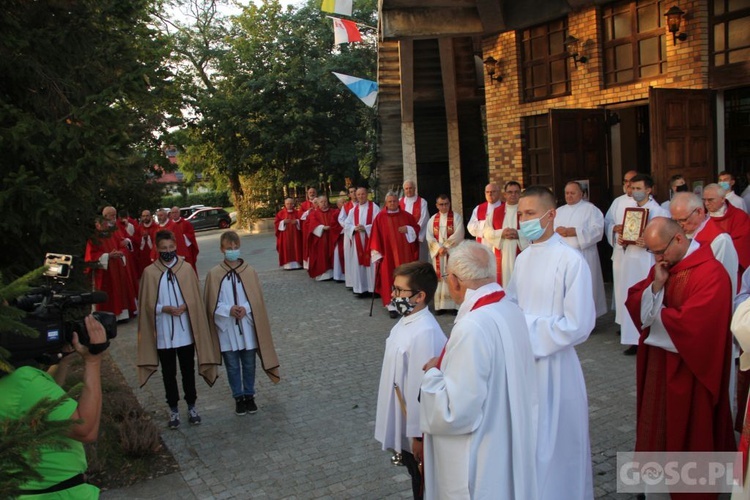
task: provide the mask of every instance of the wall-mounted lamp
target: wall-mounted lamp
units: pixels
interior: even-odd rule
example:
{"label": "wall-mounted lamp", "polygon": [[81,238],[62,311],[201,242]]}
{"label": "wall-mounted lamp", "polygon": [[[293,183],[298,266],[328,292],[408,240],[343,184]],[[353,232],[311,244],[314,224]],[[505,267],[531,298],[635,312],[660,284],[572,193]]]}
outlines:
{"label": "wall-mounted lamp", "polygon": [[584,52],[592,42],[588,41],[582,44],[579,39],[571,35],[568,35],[563,42],[564,46],[570,57],[572,57],[576,67],[579,62],[583,64],[588,63],[589,57]]}
{"label": "wall-mounted lamp", "polygon": [[483,62],[484,66],[488,76],[491,82],[494,81],[501,82],[503,78],[502,75],[495,76],[495,73],[499,70],[501,65],[499,61],[495,60],[492,56],[488,56]]}
{"label": "wall-mounted lamp", "polygon": [[687,39],[687,34],[683,32],[680,32],[681,21],[685,14],[679,7],[675,5],[668,10],[665,15],[669,32],[673,34],[673,43],[676,45],[677,40],[684,41]]}

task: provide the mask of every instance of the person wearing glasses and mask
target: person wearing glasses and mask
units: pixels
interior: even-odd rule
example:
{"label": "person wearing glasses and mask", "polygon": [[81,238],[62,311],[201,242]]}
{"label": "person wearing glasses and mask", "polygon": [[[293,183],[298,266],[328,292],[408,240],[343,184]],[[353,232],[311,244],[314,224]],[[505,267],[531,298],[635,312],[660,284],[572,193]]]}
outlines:
{"label": "person wearing glasses and mask", "polygon": [[518,256],[515,270],[507,291],[510,298],[516,302],[524,313],[535,361],[539,398],[539,419],[537,457],[537,469],[540,499],[593,499],[593,480],[590,447],[587,394],[582,369],[574,347],[587,340],[595,325],[596,314],[590,269],[581,252],[569,246],[554,229],[556,199],[551,191],[544,186],[533,186],[526,189],[519,201],[520,231],[532,244]]}
{"label": "person wearing glasses and mask", "polygon": [[422,499],[422,478],[419,465],[422,461],[422,433],[420,429],[420,417],[419,392],[423,373],[422,368],[431,359],[438,356],[446,342],[446,336],[428,308],[436,290],[438,278],[430,263],[416,261],[400,265],[395,269],[390,301],[401,318],[392,329],[386,341],[378,395],[375,426],[375,439],[381,443],[384,450],[392,449],[400,456],[412,479],[412,490],[415,499]]}
{"label": "person wearing glasses and mask", "polygon": [[[645,243],[642,236],[633,243],[625,242],[619,234],[616,243],[622,250],[623,255],[621,259],[621,274],[617,286],[617,297],[616,308],[620,309],[621,323],[621,345],[629,346],[623,351],[623,355],[636,355],[639,334],[625,309],[624,303],[627,297],[628,289],[635,284],[645,278],[654,262],[653,256],[646,250]],[[653,181],[651,177],[645,174],[638,174],[630,180],[631,194],[636,203],[636,207],[647,209],[647,217],[649,221],[658,216],[669,217],[669,212],[664,210],[651,196]]]}
{"label": "person wearing glasses and mask", "polygon": [[640,333],[637,367],[637,419],[635,451],[716,452],[734,451],[736,447],[732,426],[728,388],[732,342],[730,323],[732,312],[732,290],[729,275],[714,257],[709,245],[701,245],[695,240],[690,240],[677,222],[667,218],[657,217],[648,224],[644,233],[645,244],[656,260],[647,277],[630,289],[626,306]]}
{"label": "person wearing glasses and mask", "polygon": [[624,255],[623,248],[617,244],[618,236],[622,234],[625,209],[631,207],[635,207],[636,203],[631,194],[631,181],[638,173],[634,170],[630,170],[623,175],[623,188],[624,194],[615,199],[612,203],[604,218],[604,235],[610,245],[613,249],[612,255],[613,283],[612,308],[616,311],[615,321],[618,325],[622,325],[622,317],[623,308],[617,305],[625,302],[625,295],[621,293],[626,292],[626,288],[620,286],[620,282],[624,279],[622,275],[623,271],[623,267],[621,262]]}

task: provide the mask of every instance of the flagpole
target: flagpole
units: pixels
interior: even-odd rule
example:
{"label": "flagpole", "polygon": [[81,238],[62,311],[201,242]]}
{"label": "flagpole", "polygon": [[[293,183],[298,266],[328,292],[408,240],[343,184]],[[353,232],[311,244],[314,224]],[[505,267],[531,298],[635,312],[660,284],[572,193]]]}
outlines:
{"label": "flagpole", "polygon": [[366,24],[354,21],[350,21],[349,19],[346,19],[328,15],[324,17],[331,19],[337,19],[342,20],[349,21],[353,23],[358,26],[360,26],[377,31],[377,29],[378,28],[367,25]]}

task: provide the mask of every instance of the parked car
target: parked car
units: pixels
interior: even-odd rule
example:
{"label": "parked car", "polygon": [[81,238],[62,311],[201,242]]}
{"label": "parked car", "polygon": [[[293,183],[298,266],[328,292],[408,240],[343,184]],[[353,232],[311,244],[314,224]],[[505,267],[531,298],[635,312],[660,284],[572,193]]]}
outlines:
{"label": "parked car", "polygon": [[205,207],[205,205],[200,204],[198,205],[192,205],[189,207],[184,207],[180,208],[180,216],[184,218],[187,218],[200,209],[207,208],[211,208],[209,207]]}
{"label": "parked car", "polygon": [[205,229],[218,228],[223,229],[228,228],[231,224],[231,219],[229,213],[221,207],[211,207],[207,208],[202,208],[197,210],[186,219],[193,225],[194,229]]}

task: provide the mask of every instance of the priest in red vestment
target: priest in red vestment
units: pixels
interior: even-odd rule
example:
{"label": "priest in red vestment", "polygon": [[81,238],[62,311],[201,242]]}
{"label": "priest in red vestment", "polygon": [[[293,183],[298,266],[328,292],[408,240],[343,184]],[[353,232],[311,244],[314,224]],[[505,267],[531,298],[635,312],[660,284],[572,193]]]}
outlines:
{"label": "priest in red vestment", "polygon": [[174,234],[176,242],[178,256],[184,257],[185,261],[189,263],[197,273],[197,266],[196,266],[199,249],[194,229],[191,223],[181,217],[180,211],[179,207],[175,206],[171,210],[170,214],[172,225],[170,229]]}
{"label": "priest in red vestment", "polygon": [[317,190],[311,187],[306,190],[306,200],[300,204],[300,210],[299,208],[301,222],[302,238],[303,267],[307,270],[308,266],[309,251],[308,248],[308,239],[310,231],[309,225],[307,222],[311,210],[315,209],[315,201],[317,197]]}
{"label": "priest in red vestment", "polygon": [[739,258],[739,273],[740,277],[750,265],[750,216],[726,201],[724,197],[726,193],[718,184],[709,184],[703,190],[703,200],[712,221],[718,225],[722,230],[730,235],[733,242]]}
{"label": "priest in red vestment", "polygon": [[328,198],[324,195],[318,198],[318,209],[311,212],[308,222],[310,229],[308,240],[309,256],[309,266],[308,270],[309,276],[317,281],[333,279],[334,256],[340,233],[341,235],[342,228],[338,222],[339,209],[330,209]]}
{"label": "priest in red vestment", "polygon": [[284,207],[276,214],[274,223],[276,239],[276,247],[279,258],[279,266],[287,270],[301,269],[303,261],[302,246],[302,236],[300,216],[300,212],[294,208],[294,201],[291,197],[284,200]]}
{"label": "priest in red vestment", "polygon": [[97,217],[95,223],[97,234],[88,240],[85,253],[85,262],[90,263],[98,263],[99,267],[94,270],[94,285],[96,289],[107,293],[107,301],[96,306],[97,311],[104,311],[113,313],[120,320],[125,320],[137,314],[136,293],[127,266],[134,266],[135,262],[127,256],[124,242],[109,225],[103,217]]}
{"label": "priest in red vestment", "polygon": [[385,199],[386,210],[378,213],[373,222],[370,240],[371,261],[376,265],[375,290],[381,297],[383,305],[388,308],[391,318],[397,318],[398,314],[390,302],[391,288],[393,281],[393,270],[402,264],[418,260],[419,254],[419,249],[417,241],[419,227],[413,216],[400,208],[397,194],[389,192]]}
{"label": "priest in red vestment", "polygon": [[143,210],[138,228],[139,238],[134,242],[137,264],[138,276],[140,277],[144,269],[155,260],[155,235],[157,231],[161,229],[154,220],[149,210]]}
{"label": "priest in red vestment", "polygon": [[670,219],[656,216],[648,225],[644,233],[645,244],[657,261],[646,278],[629,289],[626,306],[637,328],[641,332],[637,354],[637,412],[636,451],[736,451],[736,445],[733,433],[728,390],[732,340],[729,328],[732,311],[732,288],[728,273],[714,257],[710,247],[688,239],[678,223]]}

